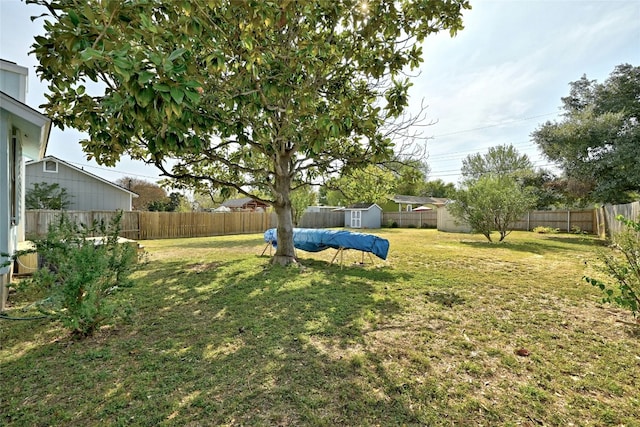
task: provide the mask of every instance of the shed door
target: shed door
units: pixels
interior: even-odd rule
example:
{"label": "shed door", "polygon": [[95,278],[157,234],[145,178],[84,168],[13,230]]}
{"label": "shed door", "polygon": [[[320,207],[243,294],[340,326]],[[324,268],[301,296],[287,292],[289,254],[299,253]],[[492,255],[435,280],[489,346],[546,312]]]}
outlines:
{"label": "shed door", "polygon": [[362,211],[358,210],[354,210],[352,211],[351,212],[351,228],[361,228],[361,215]]}

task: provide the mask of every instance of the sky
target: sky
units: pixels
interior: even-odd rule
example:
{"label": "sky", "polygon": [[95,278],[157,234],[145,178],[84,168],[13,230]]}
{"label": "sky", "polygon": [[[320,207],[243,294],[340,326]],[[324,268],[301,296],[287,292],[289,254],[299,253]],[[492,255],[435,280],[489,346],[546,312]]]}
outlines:
{"label": "sky", "polygon": [[[570,82],[579,80],[583,75],[603,83],[616,65],[627,63],[640,67],[640,0],[471,0],[472,10],[466,11],[463,17],[465,28],[452,38],[445,32],[429,37],[424,44],[424,64],[413,73],[410,104],[410,111],[417,112],[423,104],[427,106],[425,123],[434,123],[420,130],[427,139],[429,178],[457,184],[463,159],[472,154],[485,154],[490,147],[511,144],[522,154],[528,155],[536,167],[552,168],[531,140],[530,134],[546,121],[560,119],[561,97],[568,95]],[[45,102],[46,83],[39,80],[35,72],[37,60],[29,53],[34,36],[42,34],[42,20],[31,21],[30,16],[42,14],[40,7],[18,0],[0,0],[0,58],[14,62],[29,69],[27,104],[36,109]],[[55,156],[111,181],[127,176],[153,181],[159,179],[159,172],[154,168],[126,158],[114,168],[107,168],[87,159],[78,142],[85,136],[72,129],[53,128],[46,154]]]}

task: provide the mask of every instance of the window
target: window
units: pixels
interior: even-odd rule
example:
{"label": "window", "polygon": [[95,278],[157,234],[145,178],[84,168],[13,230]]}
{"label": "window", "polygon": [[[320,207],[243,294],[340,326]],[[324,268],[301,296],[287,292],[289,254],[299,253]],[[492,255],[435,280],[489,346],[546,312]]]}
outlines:
{"label": "window", "polygon": [[407,204],[406,209],[407,212],[412,212],[412,206],[411,204]]}
{"label": "window", "polygon": [[353,210],[352,212],[351,210],[351,228],[361,228],[361,215],[362,211],[357,210]]}
{"label": "window", "polygon": [[44,172],[57,173],[58,171],[58,164],[56,161],[50,160],[46,160],[43,165],[43,170]]}

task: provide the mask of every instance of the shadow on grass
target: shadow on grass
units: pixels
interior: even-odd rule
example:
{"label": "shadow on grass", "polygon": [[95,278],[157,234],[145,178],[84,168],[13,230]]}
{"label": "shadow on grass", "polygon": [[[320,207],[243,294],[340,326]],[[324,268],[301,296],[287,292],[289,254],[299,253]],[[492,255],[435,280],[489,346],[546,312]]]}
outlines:
{"label": "shadow on grass", "polygon": [[473,241],[469,241],[461,240],[461,245],[472,247],[475,249],[497,250],[501,249],[532,253],[539,255],[551,254],[561,252],[582,252],[587,248],[592,248],[603,244],[601,240],[595,238],[591,238],[550,236],[545,236],[543,241],[528,240],[526,241],[515,241],[511,240],[507,237],[503,242]]}
{"label": "shadow on grass", "polygon": [[[170,239],[166,240],[167,244],[173,247],[180,248],[193,248],[191,249],[213,248],[251,247],[257,245],[264,245],[265,243],[261,235],[251,234],[246,235],[241,235],[233,236],[225,235],[208,237],[204,237],[177,239]],[[159,242],[162,246],[162,240],[148,240],[150,241],[141,240],[140,243],[144,245],[147,242]]]}
{"label": "shadow on grass", "polygon": [[383,269],[341,268],[317,261],[304,261],[304,268],[269,266],[258,258],[204,263],[153,262],[136,275],[137,286],[118,296],[124,301],[129,299],[137,308],[133,323],[113,326],[78,344],[62,338],[30,347],[23,342],[45,332],[48,327],[21,325],[12,338],[1,343],[14,354],[2,360],[2,370],[7,381],[2,385],[12,392],[2,400],[2,422],[26,425],[51,424],[120,424],[163,425],[207,424],[290,425],[416,424],[428,422],[411,408],[411,400],[402,384],[397,385],[380,356],[367,351],[363,331],[369,323],[401,312],[398,302],[376,295],[375,284],[406,279],[404,275]]}

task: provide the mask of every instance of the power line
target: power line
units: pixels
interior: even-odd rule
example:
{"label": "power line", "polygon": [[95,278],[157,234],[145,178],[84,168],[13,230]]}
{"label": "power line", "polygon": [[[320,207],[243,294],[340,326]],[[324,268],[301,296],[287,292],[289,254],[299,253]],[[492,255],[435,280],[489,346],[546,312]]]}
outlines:
{"label": "power line", "polygon": [[502,126],[508,124],[521,122],[552,115],[558,115],[557,111],[552,113],[546,113],[538,115],[509,120],[504,121],[496,124],[482,126],[474,128],[467,129],[456,131],[451,132],[434,136],[434,138],[453,135],[463,133],[479,130]]}
{"label": "power line", "polygon": [[130,172],[125,172],[109,168],[102,167],[85,164],[77,162],[68,161],[66,162],[74,165],[79,166],[83,168],[89,168],[106,171],[112,173],[119,174],[125,176],[130,176],[146,178],[157,180],[160,179],[156,176],[151,176]]}

